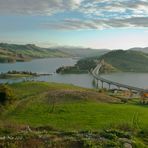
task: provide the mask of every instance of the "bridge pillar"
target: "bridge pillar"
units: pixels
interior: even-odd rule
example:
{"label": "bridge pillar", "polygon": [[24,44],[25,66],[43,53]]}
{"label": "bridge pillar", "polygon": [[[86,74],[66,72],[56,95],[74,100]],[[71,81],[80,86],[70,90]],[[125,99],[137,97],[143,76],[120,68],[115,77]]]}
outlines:
{"label": "bridge pillar", "polygon": [[104,83],[105,82],[101,81],[102,85],[102,90],[104,87]]}
{"label": "bridge pillar", "polygon": [[93,86],[96,88],[98,88],[98,81],[95,77],[92,82]]}
{"label": "bridge pillar", "polygon": [[109,85],[109,91],[111,87],[111,86],[110,82],[108,85]]}
{"label": "bridge pillar", "polygon": [[99,88],[99,80],[96,79],[96,87]]}

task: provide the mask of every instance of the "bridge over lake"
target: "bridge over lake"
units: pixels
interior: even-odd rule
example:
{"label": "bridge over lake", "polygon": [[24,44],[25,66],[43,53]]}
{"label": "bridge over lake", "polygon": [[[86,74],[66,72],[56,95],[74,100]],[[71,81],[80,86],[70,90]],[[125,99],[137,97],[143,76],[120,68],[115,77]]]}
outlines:
{"label": "bridge over lake", "polygon": [[109,80],[105,79],[106,78],[101,77],[100,72],[101,67],[102,67],[104,62],[102,61],[101,60],[97,66],[96,66],[92,72],[92,74],[95,79],[96,81],[97,79],[97,85],[99,80],[102,84],[102,89],[104,86],[103,87],[104,83],[107,83],[109,86],[109,90],[111,87],[111,85],[116,86],[120,89],[120,88],[127,89],[131,91],[134,91],[140,93],[148,93],[148,89],[139,88],[137,87],[124,84],[123,84]]}

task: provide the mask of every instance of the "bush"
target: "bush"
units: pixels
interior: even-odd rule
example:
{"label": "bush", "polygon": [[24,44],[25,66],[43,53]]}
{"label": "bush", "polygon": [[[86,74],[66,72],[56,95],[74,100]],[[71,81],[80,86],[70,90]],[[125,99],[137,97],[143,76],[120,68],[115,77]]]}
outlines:
{"label": "bush", "polygon": [[98,90],[100,91],[98,92],[102,93],[107,92],[107,89],[105,88],[103,88]]}
{"label": "bush", "polygon": [[126,98],[121,98],[121,102],[126,103],[128,103],[128,99]]}
{"label": "bush", "polygon": [[12,102],[14,99],[14,94],[11,88],[6,85],[0,85],[0,104],[4,105],[4,104],[8,103],[12,103]]}
{"label": "bush", "polygon": [[105,145],[106,148],[118,148],[119,147],[117,142],[112,141],[108,141]]}
{"label": "bush", "polygon": [[106,133],[115,135],[120,138],[126,138],[131,139],[131,137],[130,133],[126,132],[127,131],[123,131],[116,129],[108,129],[110,130],[106,130]]}
{"label": "bush", "polygon": [[103,131],[100,135],[105,138],[108,139],[112,140],[116,140],[117,138],[117,136],[115,134],[104,131],[104,133]]}
{"label": "bush", "polygon": [[142,138],[147,138],[148,140],[148,129],[143,129],[138,133],[138,137],[139,136]]}

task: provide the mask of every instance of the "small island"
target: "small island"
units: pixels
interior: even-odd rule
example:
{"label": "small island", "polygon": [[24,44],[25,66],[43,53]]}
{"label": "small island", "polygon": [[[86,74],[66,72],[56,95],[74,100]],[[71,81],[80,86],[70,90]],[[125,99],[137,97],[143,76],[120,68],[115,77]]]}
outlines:
{"label": "small island", "polygon": [[20,71],[12,70],[14,71],[9,71],[5,73],[1,73],[0,75],[0,79],[4,79],[15,78],[30,77],[35,77],[42,76],[53,75],[51,74],[42,74],[34,72],[28,71]]}
{"label": "small island", "polygon": [[1,79],[5,79],[14,78],[27,77],[33,77],[38,76],[38,74],[33,72],[25,71],[18,71],[12,70],[14,71],[9,71],[5,73],[1,73],[0,76]]}

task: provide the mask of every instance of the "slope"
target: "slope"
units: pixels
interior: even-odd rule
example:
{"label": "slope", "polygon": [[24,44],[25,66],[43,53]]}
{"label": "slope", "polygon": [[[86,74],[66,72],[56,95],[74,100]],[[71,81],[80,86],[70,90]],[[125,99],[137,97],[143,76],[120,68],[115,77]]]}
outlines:
{"label": "slope", "polygon": [[148,72],[148,54],[142,53],[144,52],[133,51],[127,50],[129,51],[120,50],[116,50],[118,51],[112,51],[102,56],[101,59],[102,59],[106,60],[104,61],[111,65],[117,69],[121,71],[128,72]]}
{"label": "slope", "polygon": [[97,55],[100,56],[108,52],[108,50],[95,50],[82,48],[66,47],[61,47],[45,48],[39,47],[33,44],[22,45],[14,44],[0,43],[0,62],[8,62],[23,61],[30,60],[34,58],[44,58],[61,57],[85,57]]}
{"label": "slope", "polygon": [[71,67],[59,67],[61,68],[57,69],[57,73],[86,73],[90,71],[97,65],[100,60],[104,60],[105,62],[105,63],[101,70],[102,73],[109,72],[115,72],[119,71],[126,72],[148,72],[148,54],[141,52],[137,51],[125,50],[113,50],[115,51],[111,51],[105,54],[100,57],[98,56],[87,58],[81,59],[77,62],[75,66]]}
{"label": "slope", "polygon": [[[82,88],[71,85],[59,84],[54,83],[34,82],[27,82],[23,83],[18,83],[9,85],[13,90],[16,95],[16,101],[9,105],[4,108],[1,107],[0,122],[0,146],[5,147],[18,147],[22,146],[29,147],[27,146],[36,147],[86,147],[99,146],[103,148],[110,147],[123,147],[124,144],[128,142],[134,147],[139,147],[147,145],[147,133],[148,113],[147,106],[143,106],[139,104],[135,104],[134,102],[125,104],[121,103],[119,99],[111,97],[104,93],[100,93],[95,90]],[[137,126],[141,127],[136,130]]]}
{"label": "slope", "polygon": [[0,54],[1,52],[0,58],[0,62],[8,62],[23,61],[34,58],[38,58],[55,57],[69,57],[70,55],[59,50],[55,49],[50,49],[37,47],[37,46],[32,44],[22,45],[12,44],[0,43]]}

